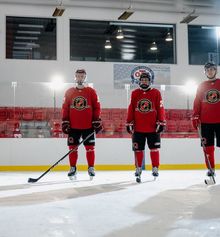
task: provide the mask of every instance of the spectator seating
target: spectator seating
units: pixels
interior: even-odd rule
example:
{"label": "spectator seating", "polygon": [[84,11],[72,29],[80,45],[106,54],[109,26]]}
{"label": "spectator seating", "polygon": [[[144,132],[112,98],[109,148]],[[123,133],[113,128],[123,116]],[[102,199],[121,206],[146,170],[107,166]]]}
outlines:
{"label": "spectator seating", "polygon": [[8,115],[8,111],[7,107],[0,107],[0,121],[5,121],[7,119]]}
{"label": "spectator seating", "polygon": [[191,126],[191,121],[189,120],[181,120],[179,121],[178,122],[178,132],[183,132],[187,133],[190,132]]}
{"label": "spectator seating", "polygon": [[167,120],[166,125],[166,131],[164,132],[174,133],[178,132],[178,124],[176,120]]}
{"label": "spectator seating", "polygon": [[34,120],[39,121],[47,121],[47,110],[44,108],[38,108],[40,109],[35,109],[34,112]]}
{"label": "spectator seating", "polygon": [[[51,134],[51,137],[67,137],[62,133],[61,124],[61,108],[54,108],[20,107],[0,107],[0,137],[11,137],[15,124],[15,123],[19,123],[19,129],[21,124],[21,131],[23,128],[25,133],[30,129],[34,129],[40,126],[45,130],[46,129],[48,130],[48,134]],[[178,137],[183,135],[186,136],[197,135],[197,131],[193,128],[190,119],[192,114],[192,110],[180,109],[165,109],[167,124],[165,133],[163,133],[163,136],[168,136],[170,137],[179,135]],[[101,111],[101,116],[103,123],[104,130],[101,133],[102,137],[128,137],[125,127],[127,114],[127,109],[115,108],[103,108]]]}
{"label": "spectator seating", "polygon": [[22,120],[26,121],[30,121],[34,120],[34,109],[32,108],[24,108],[22,112]]}
{"label": "spectator seating", "polygon": [[7,119],[11,119],[20,120],[22,119],[22,108],[18,107],[14,107],[16,108],[9,108],[8,111]]}

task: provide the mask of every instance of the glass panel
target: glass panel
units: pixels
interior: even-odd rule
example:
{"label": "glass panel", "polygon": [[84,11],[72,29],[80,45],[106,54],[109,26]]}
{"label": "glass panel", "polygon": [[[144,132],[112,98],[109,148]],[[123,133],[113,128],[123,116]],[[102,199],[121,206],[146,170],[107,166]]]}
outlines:
{"label": "glass panel", "polygon": [[[51,83],[32,83],[0,82],[0,138],[11,138],[15,137],[30,138],[34,137],[37,138],[63,138],[67,136],[62,133],[61,126],[61,110],[64,93],[69,88],[74,85],[70,83],[66,83],[59,87],[59,90],[51,89]],[[193,137],[197,137],[197,131],[193,130],[191,125],[190,116],[192,112],[192,106],[195,95],[195,90],[192,92],[184,86],[152,85],[156,88],[161,91],[166,111],[167,123],[167,129],[163,136]],[[130,99],[131,91],[138,86],[127,84],[122,89],[115,89],[111,86],[105,87],[101,83],[94,86],[100,99],[102,109],[101,116],[104,126],[104,131],[96,136],[101,137],[109,138],[114,137],[129,137],[125,129],[126,118],[127,114],[127,109]],[[190,92],[192,94],[186,94]]]}
{"label": "glass panel", "polygon": [[6,58],[11,59],[37,59],[52,60],[56,60],[56,19],[48,18],[38,18],[24,17],[20,17],[6,16]]}
{"label": "glass panel", "polygon": [[[99,21],[77,20],[70,20],[70,59],[76,61],[97,61],[120,62],[156,63],[166,63],[172,64],[176,63],[175,46],[175,25],[134,23]],[[154,49],[152,46],[154,42]]]}
{"label": "glass panel", "polygon": [[213,61],[217,64],[219,64],[219,33],[218,27],[212,26],[208,26],[188,25],[188,29],[189,51],[189,64],[194,65],[203,65],[207,62],[209,61]]}

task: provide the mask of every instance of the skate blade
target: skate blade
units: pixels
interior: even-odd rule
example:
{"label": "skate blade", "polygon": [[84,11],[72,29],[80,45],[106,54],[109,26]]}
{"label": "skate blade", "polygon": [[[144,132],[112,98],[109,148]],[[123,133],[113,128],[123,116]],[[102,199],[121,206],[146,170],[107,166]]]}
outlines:
{"label": "skate blade", "polygon": [[76,180],[77,179],[76,175],[72,176],[69,176],[69,179],[72,180]]}
{"label": "skate blade", "polygon": [[89,176],[91,182],[94,178],[94,176]]}
{"label": "skate blade", "polygon": [[214,185],[216,183],[214,177],[210,177],[210,179],[205,179],[204,181],[206,185]]}
{"label": "skate blade", "polygon": [[137,177],[136,180],[137,183],[141,183],[141,178],[139,177]]}

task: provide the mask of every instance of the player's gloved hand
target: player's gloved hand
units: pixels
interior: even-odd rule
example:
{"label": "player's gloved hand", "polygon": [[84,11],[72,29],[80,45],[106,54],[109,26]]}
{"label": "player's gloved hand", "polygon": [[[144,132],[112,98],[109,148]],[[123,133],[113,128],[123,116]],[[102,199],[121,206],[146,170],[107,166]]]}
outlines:
{"label": "player's gloved hand", "polygon": [[200,121],[199,116],[194,116],[191,118],[192,122],[192,126],[197,130],[199,125],[200,125]]}
{"label": "player's gloved hand", "polygon": [[98,119],[93,121],[92,124],[94,130],[97,135],[102,129],[103,131],[103,126],[101,118]]}
{"label": "player's gloved hand", "polygon": [[65,134],[69,134],[71,128],[70,127],[70,122],[68,121],[63,121],[62,124],[62,132]]}
{"label": "player's gloved hand", "polygon": [[166,122],[164,121],[157,121],[156,124],[156,133],[161,133],[165,130]]}
{"label": "player's gloved hand", "polygon": [[129,134],[133,134],[134,130],[134,125],[131,123],[127,124],[129,123],[126,124],[126,129]]}

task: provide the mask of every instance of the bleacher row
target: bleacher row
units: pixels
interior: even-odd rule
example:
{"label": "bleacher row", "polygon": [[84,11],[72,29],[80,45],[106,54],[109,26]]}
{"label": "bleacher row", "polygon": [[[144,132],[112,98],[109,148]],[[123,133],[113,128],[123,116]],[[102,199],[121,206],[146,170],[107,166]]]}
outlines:
{"label": "bleacher row", "polygon": [[[61,109],[47,108],[19,107],[0,107],[0,137],[16,137],[19,130],[21,134],[20,138],[21,137],[65,137],[61,129]],[[167,123],[166,130],[162,136],[165,137],[193,137],[197,136],[197,131],[193,128],[190,120],[192,111],[181,109],[166,109],[166,117]],[[102,133],[97,135],[99,137],[130,137],[126,132],[125,126],[127,114],[127,109],[107,109],[103,108],[101,113],[101,117],[103,122],[104,129]],[[32,133],[29,132],[32,130]]]}
{"label": "bleacher row", "polygon": [[[166,119],[167,123],[165,132],[162,135],[162,137],[198,137],[197,131],[194,129],[191,122],[192,110],[180,109],[166,109]],[[103,121],[104,129],[104,136],[121,137],[129,137],[129,136],[126,132],[125,126],[127,114],[127,109],[103,109],[102,112],[101,116]]]}

